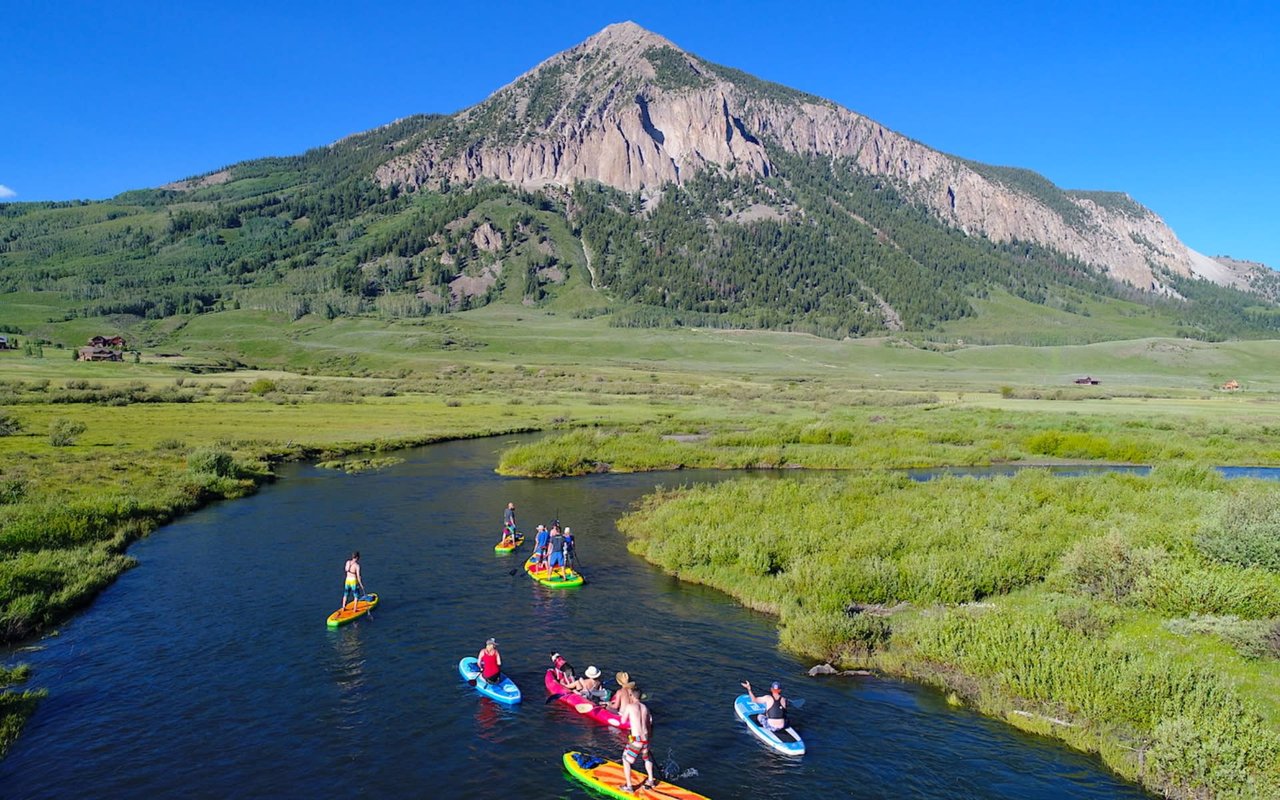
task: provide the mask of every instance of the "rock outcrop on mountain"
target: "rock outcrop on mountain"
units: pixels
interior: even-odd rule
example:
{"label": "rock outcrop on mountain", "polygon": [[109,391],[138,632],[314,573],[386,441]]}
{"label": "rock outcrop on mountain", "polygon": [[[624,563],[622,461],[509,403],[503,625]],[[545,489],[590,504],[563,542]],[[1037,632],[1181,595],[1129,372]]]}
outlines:
{"label": "rock outcrop on mountain", "polygon": [[929,208],[944,223],[998,242],[1020,241],[1040,244],[1100,269],[1115,280],[1155,293],[1169,293],[1167,275],[1196,276],[1226,285],[1249,287],[1257,265],[1210,259],[1188,248],[1157,215],[1120,193],[1064,191],[1028,170],[986,166],[943,154],[834,103],[704,61],[655,34],[629,22],[612,25],[577,46],[548,59],[483,102],[454,116],[445,134],[432,137],[411,152],[383,164],[375,174],[381,184],[414,187],[488,178],[527,188],[565,187],[586,179],[655,198],[667,184],[681,184],[711,166],[737,175],[768,176],[775,172],[773,149],[842,160],[843,165],[894,181],[906,197]]}

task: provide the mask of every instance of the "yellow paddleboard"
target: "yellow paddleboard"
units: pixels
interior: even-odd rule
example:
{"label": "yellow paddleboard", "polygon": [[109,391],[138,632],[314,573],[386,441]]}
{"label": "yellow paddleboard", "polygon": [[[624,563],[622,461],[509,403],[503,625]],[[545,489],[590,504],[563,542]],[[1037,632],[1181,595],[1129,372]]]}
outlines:
{"label": "yellow paddleboard", "polygon": [[327,626],[332,627],[337,627],[367,614],[378,604],[379,600],[376,592],[362,596],[352,604],[344,605],[344,607],[332,613],[327,619]]}

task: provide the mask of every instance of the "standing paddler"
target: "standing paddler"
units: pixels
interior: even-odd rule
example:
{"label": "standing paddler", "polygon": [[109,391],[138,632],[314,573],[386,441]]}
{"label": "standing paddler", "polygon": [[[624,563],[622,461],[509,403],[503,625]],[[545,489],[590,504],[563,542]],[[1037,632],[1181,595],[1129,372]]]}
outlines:
{"label": "standing paddler", "polygon": [[514,545],[515,540],[516,528],[515,506],[513,502],[509,502],[504,510],[503,535],[500,545]]}
{"label": "standing paddler", "polygon": [[354,551],[346,562],[345,567],[344,591],[340,608],[345,608],[348,596],[352,598],[352,611],[358,610],[359,597],[365,593],[362,581],[359,551]]}
{"label": "standing paddler", "polygon": [[622,728],[629,727],[630,734],[622,755],[624,784],[620,788],[623,792],[634,793],[637,787],[632,784],[632,767],[638,759],[643,761],[648,780],[643,784],[644,788],[652,789],[656,787],[656,783],[649,739],[652,725],[652,718],[648,709],[640,699],[640,693],[627,672],[620,672],[615,676],[620,689],[615,696],[619,701],[618,709]]}

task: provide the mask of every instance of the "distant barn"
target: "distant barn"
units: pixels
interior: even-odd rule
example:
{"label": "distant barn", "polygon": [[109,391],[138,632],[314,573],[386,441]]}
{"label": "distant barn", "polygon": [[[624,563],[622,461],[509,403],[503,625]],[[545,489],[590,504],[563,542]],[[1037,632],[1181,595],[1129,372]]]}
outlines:
{"label": "distant barn", "polygon": [[109,337],[99,336],[94,336],[89,339],[88,343],[90,347],[107,348],[124,349],[126,345],[126,340],[122,337],[117,335]]}
{"label": "distant barn", "polygon": [[1237,380],[1231,379],[1222,385],[1220,389],[1227,391],[1236,391],[1240,390],[1241,386]]}
{"label": "distant barn", "polygon": [[1074,379],[1074,383],[1080,385],[1099,385],[1101,380],[1093,378],[1090,375]]}

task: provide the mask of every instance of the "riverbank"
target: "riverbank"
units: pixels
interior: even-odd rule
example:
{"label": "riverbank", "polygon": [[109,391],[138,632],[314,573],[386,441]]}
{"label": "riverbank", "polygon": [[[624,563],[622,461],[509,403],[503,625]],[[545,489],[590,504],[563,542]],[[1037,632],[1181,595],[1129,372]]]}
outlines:
{"label": "riverbank", "polygon": [[923,483],[884,473],[739,481],[654,494],[619,524],[635,552],[680,578],[716,587],[752,607],[777,614],[782,646],[848,668],[868,668],[937,685],[959,701],[1016,725],[1097,753],[1117,772],[1169,797],[1262,798],[1280,794],[1280,563],[1273,536],[1280,517],[1272,508],[1275,487],[1255,481],[1227,481],[1207,469],[1162,467],[1147,477],[1114,474],[1061,480],[1036,471],[984,480],[943,478]]}

